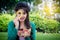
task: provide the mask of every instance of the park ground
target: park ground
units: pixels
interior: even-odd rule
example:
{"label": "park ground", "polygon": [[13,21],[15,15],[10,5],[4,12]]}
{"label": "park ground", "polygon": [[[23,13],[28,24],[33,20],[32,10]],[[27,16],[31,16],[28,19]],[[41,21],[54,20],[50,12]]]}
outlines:
{"label": "park ground", "polygon": [[[37,32],[36,35],[36,40],[60,40],[60,34],[56,33],[43,33]],[[0,40],[7,40],[8,34],[7,36],[7,32],[0,32]]]}

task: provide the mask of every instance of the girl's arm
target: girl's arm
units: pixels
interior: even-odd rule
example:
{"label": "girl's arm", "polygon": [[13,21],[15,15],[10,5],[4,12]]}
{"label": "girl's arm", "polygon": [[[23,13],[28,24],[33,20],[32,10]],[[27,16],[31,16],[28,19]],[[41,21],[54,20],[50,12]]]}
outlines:
{"label": "girl's arm", "polygon": [[8,40],[17,40],[15,39],[17,34],[17,30],[15,29],[13,21],[11,21],[8,25]]}
{"label": "girl's arm", "polygon": [[31,33],[31,38],[32,40],[36,40],[36,34],[35,29],[36,31],[35,24],[33,23],[31,23],[32,28]]}

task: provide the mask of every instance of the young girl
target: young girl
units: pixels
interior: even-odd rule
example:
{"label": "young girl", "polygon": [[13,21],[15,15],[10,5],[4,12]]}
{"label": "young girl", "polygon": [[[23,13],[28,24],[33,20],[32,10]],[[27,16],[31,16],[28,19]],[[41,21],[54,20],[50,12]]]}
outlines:
{"label": "young girl", "polygon": [[8,40],[35,40],[35,24],[29,21],[29,14],[30,8],[26,2],[21,2],[17,3],[17,4],[15,8],[15,11],[16,15],[15,19],[10,22],[9,21],[8,28]]}

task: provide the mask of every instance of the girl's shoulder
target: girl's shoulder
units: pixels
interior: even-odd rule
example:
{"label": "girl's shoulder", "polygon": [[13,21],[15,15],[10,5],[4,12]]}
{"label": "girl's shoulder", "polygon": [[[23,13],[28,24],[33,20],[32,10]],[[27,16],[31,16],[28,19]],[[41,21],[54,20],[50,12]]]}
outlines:
{"label": "girl's shoulder", "polygon": [[14,27],[15,26],[13,20],[9,22],[8,25],[9,26]]}
{"label": "girl's shoulder", "polygon": [[34,28],[35,28],[35,23],[34,22],[30,22],[31,27]]}
{"label": "girl's shoulder", "polygon": [[12,24],[13,26],[14,23],[12,19],[8,24]]}

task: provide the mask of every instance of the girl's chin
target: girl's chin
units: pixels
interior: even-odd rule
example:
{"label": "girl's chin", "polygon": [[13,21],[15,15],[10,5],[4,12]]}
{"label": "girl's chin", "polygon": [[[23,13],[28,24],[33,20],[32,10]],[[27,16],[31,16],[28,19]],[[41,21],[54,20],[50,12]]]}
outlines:
{"label": "girl's chin", "polygon": [[20,20],[20,22],[24,22],[24,20]]}
{"label": "girl's chin", "polygon": [[26,20],[24,19],[19,19],[20,22],[24,22]]}

